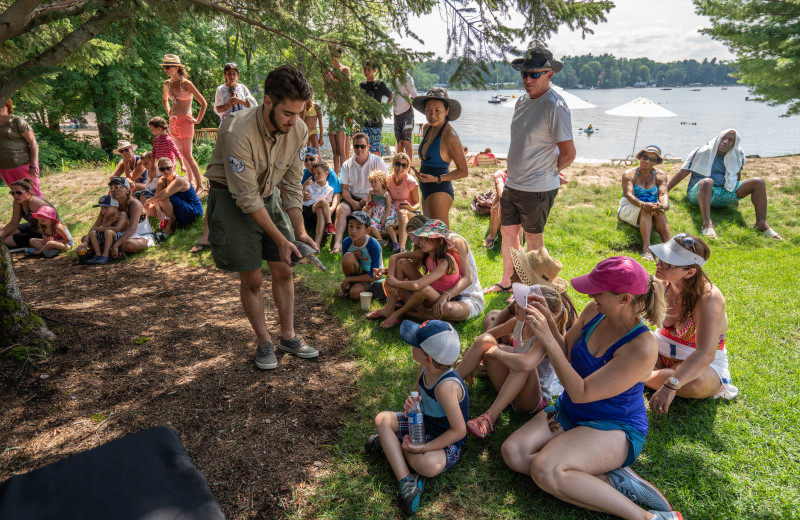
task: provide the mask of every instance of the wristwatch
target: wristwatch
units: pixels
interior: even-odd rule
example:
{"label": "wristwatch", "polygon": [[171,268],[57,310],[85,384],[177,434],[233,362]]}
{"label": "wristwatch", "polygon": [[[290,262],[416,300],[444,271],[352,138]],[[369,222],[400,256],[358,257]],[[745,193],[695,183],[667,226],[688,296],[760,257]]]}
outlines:
{"label": "wristwatch", "polygon": [[669,377],[667,381],[670,385],[671,385],[677,390],[681,388],[681,384],[679,380],[677,378],[673,377]]}
{"label": "wristwatch", "polygon": [[442,183],[441,176],[438,176],[437,179],[437,184],[441,184]]}

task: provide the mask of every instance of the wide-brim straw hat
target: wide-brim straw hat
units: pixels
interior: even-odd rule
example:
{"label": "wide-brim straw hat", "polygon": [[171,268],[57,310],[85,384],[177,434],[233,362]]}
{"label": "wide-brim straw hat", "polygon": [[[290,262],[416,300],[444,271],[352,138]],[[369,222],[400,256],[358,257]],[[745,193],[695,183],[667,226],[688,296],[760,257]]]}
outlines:
{"label": "wide-brim straw hat", "polygon": [[138,145],[130,143],[128,140],[118,140],[118,144],[117,148],[112,152],[121,156],[121,149],[131,148],[132,151],[135,151],[138,147]]}
{"label": "wide-brim straw hat", "polygon": [[185,68],[187,67],[183,64],[182,64],[179,56],[172,54],[164,54],[163,62],[159,65],[164,66],[175,66]]}
{"label": "wide-brim straw hat", "polygon": [[513,248],[509,248],[514,269],[521,282],[527,285],[543,284],[552,286],[560,292],[564,292],[570,284],[566,281],[558,276],[562,268],[561,262],[550,256],[546,248],[542,248],[526,252]]}
{"label": "wide-brim straw hat", "polygon": [[423,96],[417,96],[413,98],[412,103],[413,108],[423,114],[425,113],[425,105],[428,100],[435,99],[443,101],[449,109],[447,116],[450,121],[454,121],[460,117],[462,109],[460,102],[449,97],[446,89],[442,87],[433,87]]}

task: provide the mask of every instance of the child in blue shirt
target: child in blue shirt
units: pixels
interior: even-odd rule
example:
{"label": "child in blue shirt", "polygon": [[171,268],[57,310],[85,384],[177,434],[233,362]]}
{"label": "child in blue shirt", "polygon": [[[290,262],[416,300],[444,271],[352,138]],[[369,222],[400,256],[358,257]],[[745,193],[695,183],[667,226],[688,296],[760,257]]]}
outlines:
{"label": "child in blue shirt", "polygon": [[374,238],[368,235],[371,217],[363,211],[355,211],[347,217],[348,236],[344,240],[342,246],[343,255],[342,260],[342,269],[345,277],[342,282],[339,294],[343,297],[348,297],[353,300],[359,300],[361,292],[369,291],[370,283],[378,277],[383,264],[381,246]]}
{"label": "child in blue shirt", "polygon": [[420,393],[424,418],[426,442],[422,445],[411,445],[409,441],[409,426],[407,414],[414,405],[411,397],[406,398],[403,412],[383,411],[375,417],[376,432],[367,439],[364,449],[369,453],[384,452],[398,481],[402,512],[407,515],[413,515],[418,508],[426,477],[433,477],[452,467],[459,459],[466,440],[466,421],[469,416],[469,397],[464,381],[452,367],[460,353],[460,341],[457,333],[449,323],[437,320],[426,321],[422,325],[406,320],[400,327],[401,338],[412,346],[413,359],[419,364],[418,380],[414,390]]}

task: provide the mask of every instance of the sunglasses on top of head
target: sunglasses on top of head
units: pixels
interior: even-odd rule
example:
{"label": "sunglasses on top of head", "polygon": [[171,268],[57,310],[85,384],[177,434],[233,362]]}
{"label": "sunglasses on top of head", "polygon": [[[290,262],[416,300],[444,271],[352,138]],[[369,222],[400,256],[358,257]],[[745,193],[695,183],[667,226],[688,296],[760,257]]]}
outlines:
{"label": "sunglasses on top of head", "polygon": [[543,75],[547,74],[548,71],[549,73],[549,68],[548,70],[538,71],[521,71],[521,75],[523,79],[531,78],[533,79],[537,79]]}

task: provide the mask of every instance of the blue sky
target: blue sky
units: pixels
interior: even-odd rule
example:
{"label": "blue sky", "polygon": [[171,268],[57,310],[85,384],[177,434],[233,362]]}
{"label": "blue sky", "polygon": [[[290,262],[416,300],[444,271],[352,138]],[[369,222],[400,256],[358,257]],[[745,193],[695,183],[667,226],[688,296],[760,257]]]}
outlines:
{"label": "blue sky", "polygon": [[[701,62],[703,58],[723,60],[732,60],[733,56],[726,47],[705,35],[699,34],[698,30],[711,26],[708,18],[696,14],[692,0],[615,0],[616,6],[607,15],[607,22],[590,27],[596,32],[582,39],[579,33],[571,32],[565,25],[547,44],[557,58],[565,55],[598,54],[610,53],[619,58],[647,57],[656,61],[667,62],[694,58]],[[400,39],[407,46],[416,50],[435,50],[436,54],[444,58],[446,45],[445,23],[436,9],[432,14],[413,20],[409,20],[411,29],[423,36],[424,45],[409,39]],[[521,17],[512,17],[511,25],[520,24]]]}

